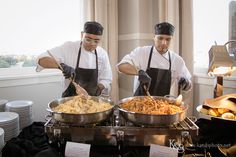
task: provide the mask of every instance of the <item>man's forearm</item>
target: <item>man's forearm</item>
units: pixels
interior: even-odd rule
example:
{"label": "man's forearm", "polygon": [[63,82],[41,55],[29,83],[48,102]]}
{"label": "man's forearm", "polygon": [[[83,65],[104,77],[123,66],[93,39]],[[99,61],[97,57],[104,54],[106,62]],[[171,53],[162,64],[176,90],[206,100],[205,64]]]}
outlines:
{"label": "man's forearm", "polygon": [[59,68],[57,64],[54,59],[53,59],[50,57],[43,57],[41,58],[40,58],[38,62],[40,66],[44,67],[45,68]]}
{"label": "man's forearm", "polygon": [[123,73],[130,75],[137,75],[138,73],[138,69],[134,68],[136,67],[128,63],[124,63],[119,65],[118,66],[118,70]]}

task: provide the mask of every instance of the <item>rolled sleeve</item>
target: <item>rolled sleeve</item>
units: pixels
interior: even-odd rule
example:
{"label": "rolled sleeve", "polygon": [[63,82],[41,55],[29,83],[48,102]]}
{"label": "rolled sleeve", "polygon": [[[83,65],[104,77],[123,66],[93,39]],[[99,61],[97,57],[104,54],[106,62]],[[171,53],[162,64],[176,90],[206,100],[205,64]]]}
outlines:
{"label": "rolled sleeve", "polygon": [[125,59],[123,58],[116,66],[116,71],[119,73],[123,73],[121,72],[120,72],[118,66],[122,64],[128,63],[132,65],[132,61],[130,60]]}
{"label": "rolled sleeve", "polygon": [[137,55],[139,51],[139,49],[136,49],[129,54],[125,55],[122,59],[116,66],[116,70],[120,73],[121,73],[119,70],[118,66],[122,64],[126,64],[127,63],[133,65],[138,69],[142,69],[142,67],[140,65],[138,57],[139,59],[139,55]]}
{"label": "rolled sleeve", "polygon": [[46,69],[40,65],[39,64],[39,60],[44,57],[49,57],[49,54],[46,52],[45,52],[41,54],[36,58],[36,72],[39,72],[43,70],[44,69]]}

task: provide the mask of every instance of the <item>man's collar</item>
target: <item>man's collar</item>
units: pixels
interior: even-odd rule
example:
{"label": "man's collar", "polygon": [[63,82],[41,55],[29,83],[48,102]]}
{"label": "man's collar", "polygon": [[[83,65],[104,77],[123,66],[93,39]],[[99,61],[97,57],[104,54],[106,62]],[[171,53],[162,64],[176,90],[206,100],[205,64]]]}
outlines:
{"label": "man's collar", "polygon": [[170,50],[168,50],[164,53],[163,54],[158,51],[154,45],[154,52],[155,52],[163,56],[167,56],[168,53],[166,53]]}
{"label": "man's collar", "polygon": [[82,43],[81,46],[81,50],[89,53],[95,53],[95,50],[91,51],[87,51],[84,47]]}

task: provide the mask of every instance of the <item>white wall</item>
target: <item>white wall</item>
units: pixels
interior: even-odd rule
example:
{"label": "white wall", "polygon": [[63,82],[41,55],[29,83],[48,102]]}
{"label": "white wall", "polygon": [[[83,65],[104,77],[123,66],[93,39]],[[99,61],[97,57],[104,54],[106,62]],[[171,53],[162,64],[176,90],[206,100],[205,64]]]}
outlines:
{"label": "white wall", "polygon": [[61,97],[62,89],[63,86],[62,81],[63,77],[62,77],[60,72],[39,72],[41,73],[37,73],[28,75],[18,75],[5,77],[2,75],[0,75],[0,99],[5,99],[9,101],[18,100],[30,100],[34,102],[33,107],[33,111],[34,121],[45,121],[45,117],[48,113],[46,110],[48,103],[53,100],[57,99]]}

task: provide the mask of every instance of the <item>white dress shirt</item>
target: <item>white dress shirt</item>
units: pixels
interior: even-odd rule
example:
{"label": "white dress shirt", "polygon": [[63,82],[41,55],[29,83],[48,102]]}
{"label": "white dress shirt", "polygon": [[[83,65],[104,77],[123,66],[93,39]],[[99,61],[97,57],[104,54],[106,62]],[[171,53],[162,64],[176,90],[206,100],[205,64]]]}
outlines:
{"label": "white dress shirt", "polygon": [[[119,62],[117,66],[123,63],[129,63],[133,65],[133,62],[137,68],[146,71],[147,69],[151,46],[145,46],[143,47],[138,47],[136,48],[128,54],[124,56],[122,60]],[[169,50],[170,54],[171,62],[171,85],[173,85],[175,81],[179,81],[181,77],[185,77],[186,78],[191,82],[191,75],[186,66],[184,61],[178,54],[173,52]],[[161,55],[154,47],[150,65],[151,68],[168,69],[169,69],[169,58],[168,53]],[[135,76],[134,81],[134,91],[136,90],[139,84],[138,77],[139,76]]]}
{"label": "white dress shirt", "polygon": [[[57,59],[58,63],[64,63],[74,68],[76,67],[77,59],[80,46],[80,41],[75,41],[77,42],[67,42],[60,46],[54,48],[48,51]],[[102,48],[99,46],[97,46],[96,51],[97,51],[98,63],[98,83],[100,83],[104,85],[104,87],[110,91],[111,87],[112,77],[112,73],[110,64],[107,52]],[[81,68],[94,69],[96,68],[96,58],[95,51],[89,52],[91,51],[86,51],[82,45],[81,50],[81,54],[79,64],[80,69]],[[38,60],[41,58],[50,55],[46,52],[37,57],[37,66],[36,71],[40,71],[44,68],[38,64]],[[65,88],[66,90],[69,85],[70,81],[69,79],[65,79],[65,83],[64,90]]]}

